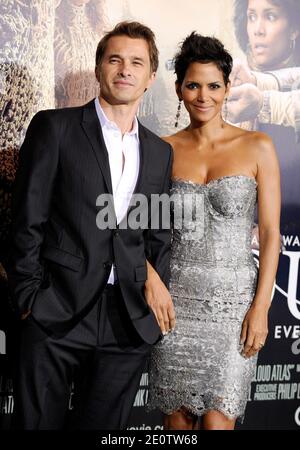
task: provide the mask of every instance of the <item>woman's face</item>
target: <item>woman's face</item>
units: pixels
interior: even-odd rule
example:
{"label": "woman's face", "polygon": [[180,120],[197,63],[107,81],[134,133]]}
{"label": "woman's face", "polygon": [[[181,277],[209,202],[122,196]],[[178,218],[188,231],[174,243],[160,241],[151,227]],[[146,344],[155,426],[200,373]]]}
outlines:
{"label": "woman's face", "polygon": [[271,0],[249,0],[247,14],[247,31],[252,54],[256,64],[262,68],[276,68],[282,61],[286,60],[291,53],[292,38],[295,38],[295,33],[291,29],[287,15],[284,9],[280,6],[274,5]]}
{"label": "woman's face", "polygon": [[185,77],[181,85],[176,85],[178,97],[182,99],[189,114],[192,122],[202,123],[207,122],[214,118],[217,114],[221,114],[222,107],[225,95],[228,93],[223,78],[223,74],[214,63],[206,63],[193,62],[189,66],[186,72]]}

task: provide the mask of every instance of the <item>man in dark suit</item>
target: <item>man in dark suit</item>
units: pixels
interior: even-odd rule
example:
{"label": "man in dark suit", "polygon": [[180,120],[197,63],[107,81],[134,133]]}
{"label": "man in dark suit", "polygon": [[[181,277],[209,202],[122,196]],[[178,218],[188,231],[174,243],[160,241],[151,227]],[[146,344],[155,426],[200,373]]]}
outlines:
{"label": "man in dark suit", "polygon": [[[86,429],[110,429],[125,428],[151,345],[174,326],[175,320],[172,302],[167,289],[169,274],[170,230],[161,225],[154,229],[123,226],[134,205],[129,203],[137,193],[144,194],[150,205],[152,194],[168,194],[172,160],[172,148],[145,128],[135,117],[143,92],[153,83],[158,64],[158,54],[152,30],[136,22],[122,22],[104,36],[98,45],[96,56],[96,75],[100,85],[100,97],[81,107],[41,111],[31,121],[21,151],[13,202],[13,238],[8,270],[15,309],[21,319],[15,378],[15,427],[25,429],[60,429],[65,427],[70,391],[70,384],[74,376],[81,383],[76,398],[74,427]],[[109,227],[99,226],[101,195],[108,199]]]}

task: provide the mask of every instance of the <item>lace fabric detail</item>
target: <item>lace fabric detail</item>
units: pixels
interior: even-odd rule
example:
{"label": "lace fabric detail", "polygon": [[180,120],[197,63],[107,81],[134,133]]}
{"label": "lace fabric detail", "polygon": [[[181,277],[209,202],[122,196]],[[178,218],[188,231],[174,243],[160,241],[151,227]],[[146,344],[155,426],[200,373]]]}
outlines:
{"label": "lace fabric detail", "polygon": [[[251,233],[256,202],[256,182],[253,178],[239,175],[219,178],[204,185],[178,179],[173,181],[171,192],[178,194],[176,198],[180,201],[185,193],[197,193],[203,196],[203,231],[201,235],[190,236],[190,224],[180,229],[173,229],[173,237],[171,253],[171,270],[170,291],[176,311],[176,328],[153,348],[149,371],[149,398],[148,409],[158,408],[168,415],[182,407],[199,416],[210,410],[218,410],[228,417],[243,419],[252,379],[256,368],[257,356],[247,359],[243,358],[241,354],[242,348],[239,343],[242,322],[255,294],[257,279],[257,270],[251,251]],[[193,213],[189,214],[193,221]]]}

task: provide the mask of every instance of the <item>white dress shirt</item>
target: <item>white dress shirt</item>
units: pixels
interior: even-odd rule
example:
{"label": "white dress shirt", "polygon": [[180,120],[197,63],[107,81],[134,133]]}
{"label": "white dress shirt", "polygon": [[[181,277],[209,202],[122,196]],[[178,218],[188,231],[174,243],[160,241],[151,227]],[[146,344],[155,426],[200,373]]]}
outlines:
{"label": "white dress shirt", "polygon": [[[134,119],[132,130],[122,135],[121,131],[116,124],[108,119],[101,106],[98,98],[95,98],[95,104],[96,110],[100,123],[106,148],[108,153],[112,185],[114,205],[118,225],[121,222],[125,215],[129,206],[130,200],[135,188],[138,176],[140,163],[139,151],[138,122],[136,116]],[[108,281],[109,284],[113,284],[116,280],[117,274],[113,265]]]}

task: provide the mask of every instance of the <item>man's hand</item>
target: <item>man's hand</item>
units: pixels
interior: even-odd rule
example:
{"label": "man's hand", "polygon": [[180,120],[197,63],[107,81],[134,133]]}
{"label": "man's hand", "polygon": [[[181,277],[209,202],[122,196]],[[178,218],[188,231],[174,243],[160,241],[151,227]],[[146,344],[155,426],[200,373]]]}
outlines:
{"label": "man's hand", "polygon": [[155,316],[163,334],[173,330],[175,326],[175,313],[172,299],[168,290],[162,281],[157,273],[148,261],[147,262],[148,279],[145,284],[145,294],[146,300],[149,306],[152,310]]}
{"label": "man's hand", "polygon": [[236,123],[250,120],[255,119],[258,115],[262,107],[263,101],[263,94],[257,87],[252,84],[243,84],[243,85],[231,88],[230,93],[228,100],[227,106],[228,110],[228,120],[233,123]]}
{"label": "man's hand", "polygon": [[239,86],[243,84],[248,83],[256,85],[256,78],[251,71],[248,65],[245,63],[238,60],[234,62],[232,71],[230,77],[230,79],[232,87],[237,86]]}

